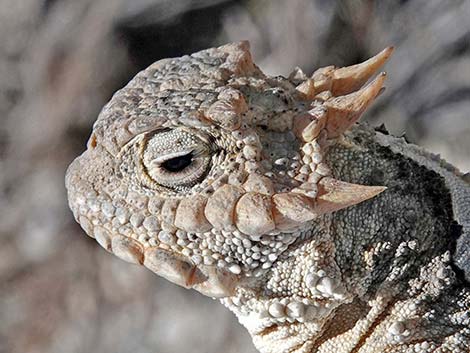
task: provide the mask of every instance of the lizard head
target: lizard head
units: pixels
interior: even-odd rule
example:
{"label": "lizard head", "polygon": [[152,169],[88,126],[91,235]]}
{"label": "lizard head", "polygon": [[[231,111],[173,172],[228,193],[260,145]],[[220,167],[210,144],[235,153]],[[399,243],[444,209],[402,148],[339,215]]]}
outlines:
{"label": "lizard head", "polygon": [[260,281],[267,282],[268,274],[290,248],[309,238],[322,235],[318,223],[325,215],[368,199],[380,193],[385,188],[351,184],[334,179],[324,159],[327,147],[355,122],[380,92],[385,76],[381,74],[369,84],[361,88],[392,52],[390,47],[364,63],[346,68],[325,67],[308,77],[298,68],[287,78],[266,76],[252,61],[247,41],[198,52],[190,56],[159,61],[140,73],[125,87],[116,93],[100,114],[94,126],[86,151],[73,162],[67,172],[66,182],[70,206],[83,229],[108,251],[129,262],[140,264],[179,285],[197,290],[211,297],[230,297],[240,288],[261,288]]}

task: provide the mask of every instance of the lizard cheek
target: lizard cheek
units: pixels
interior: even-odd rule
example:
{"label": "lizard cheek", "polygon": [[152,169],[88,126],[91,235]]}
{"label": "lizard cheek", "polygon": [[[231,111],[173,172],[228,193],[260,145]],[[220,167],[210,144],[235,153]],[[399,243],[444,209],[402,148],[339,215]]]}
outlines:
{"label": "lizard cheek", "polygon": [[234,224],[234,215],[236,203],[244,193],[243,189],[239,187],[227,184],[226,184],[215,191],[208,200],[205,207],[204,214],[207,220],[211,223],[214,228],[219,230],[230,229]]}
{"label": "lizard cheek", "polygon": [[237,228],[242,232],[248,235],[256,237],[270,232],[275,229],[275,224],[272,209],[271,197],[268,195],[258,193],[248,192],[241,197],[236,205],[235,214],[235,220]]}
{"label": "lizard cheek", "polygon": [[207,199],[203,196],[197,194],[193,196],[185,198],[181,200],[176,211],[175,220],[174,222],[175,226],[187,232],[191,232],[202,233],[209,231],[212,227],[206,218],[204,214],[204,209],[207,202]]}

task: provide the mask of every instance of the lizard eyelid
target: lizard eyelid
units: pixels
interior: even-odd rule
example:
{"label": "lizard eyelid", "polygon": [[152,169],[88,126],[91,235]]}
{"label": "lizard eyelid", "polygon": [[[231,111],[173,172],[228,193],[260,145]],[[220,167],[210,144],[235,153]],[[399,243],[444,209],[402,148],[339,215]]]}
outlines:
{"label": "lizard eyelid", "polygon": [[156,165],[154,166],[160,165],[170,160],[180,158],[178,157],[183,157],[190,154],[194,153],[194,149],[186,149],[188,150],[177,151],[179,152],[170,153],[162,155],[160,155],[153,159],[150,163],[150,165]]}

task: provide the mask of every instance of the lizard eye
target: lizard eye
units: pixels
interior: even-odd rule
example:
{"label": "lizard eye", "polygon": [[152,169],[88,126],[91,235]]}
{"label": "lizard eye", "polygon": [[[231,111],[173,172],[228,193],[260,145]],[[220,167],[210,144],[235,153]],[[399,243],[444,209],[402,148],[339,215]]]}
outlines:
{"label": "lizard eye", "polygon": [[187,167],[191,165],[193,158],[193,152],[191,152],[181,156],[169,159],[160,164],[161,168],[162,168],[169,172],[181,172]]}
{"label": "lizard eye", "polygon": [[143,164],[148,175],[153,181],[162,186],[173,188],[182,187],[189,187],[194,185],[200,181],[207,173],[210,167],[211,151],[209,144],[198,137],[185,131],[179,130],[167,130],[153,135],[146,143],[144,147],[142,159]]}

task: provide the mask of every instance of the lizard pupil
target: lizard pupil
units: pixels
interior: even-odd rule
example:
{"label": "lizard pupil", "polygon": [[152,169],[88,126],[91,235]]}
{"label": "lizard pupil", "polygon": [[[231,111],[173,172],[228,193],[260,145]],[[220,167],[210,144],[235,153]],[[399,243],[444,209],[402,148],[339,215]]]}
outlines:
{"label": "lizard pupil", "polygon": [[163,162],[161,165],[162,168],[169,172],[180,172],[182,171],[192,163],[193,158],[193,154],[192,152],[185,155],[169,159]]}

